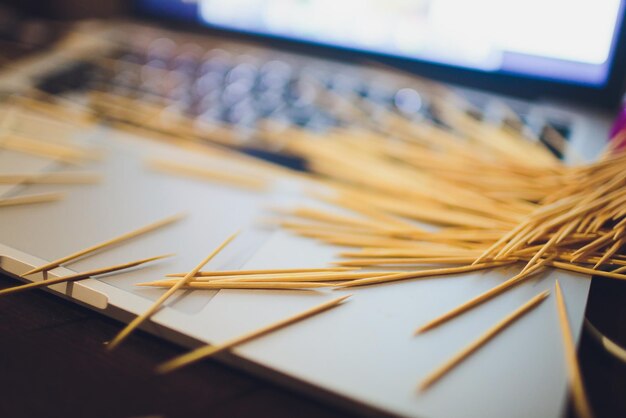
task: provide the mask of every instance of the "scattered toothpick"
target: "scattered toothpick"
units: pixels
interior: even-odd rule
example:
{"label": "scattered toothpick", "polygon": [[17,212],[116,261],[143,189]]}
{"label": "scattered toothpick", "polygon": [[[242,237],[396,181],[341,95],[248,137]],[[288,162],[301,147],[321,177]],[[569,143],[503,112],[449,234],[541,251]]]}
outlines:
{"label": "scattered toothpick", "polygon": [[39,173],[4,173],[0,174],[0,184],[89,184],[96,183],[102,178],[98,174],[86,172],[41,172]]}
{"label": "scattered toothpick", "polygon": [[562,333],[564,350],[567,367],[574,406],[579,416],[583,418],[592,418],[593,414],[586,395],[584,387],[581,373],[576,353],[576,346],[572,334],[568,318],[567,317],[567,311],[560,284],[557,279],[555,286],[556,294],[556,301],[558,312],[560,328]]}
{"label": "scattered toothpick", "polygon": [[173,286],[166,292],[146,311],[131,321],[109,344],[107,348],[111,350],[117,347],[123,340],[129,336],[132,331],[141,325],[144,321],[148,319],[156,312],[157,312],[163,303],[178,290],[189,283],[200,270],[237,236],[237,232],[228,238],[203,260],[181,280],[177,284]]}
{"label": "scattered toothpick", "polygon": [[425,377],[419,385],[419,390],[425,390],[436,382],[460,363],[511,324],[540,303],[549,295],[549,291],[545,291],[530,300],[490,328],[476,340],[464,348],[449,360]]}
{"label": "scattered toothpick", "polygon": [[395,273],[378,277],[374,277],[354,280],[341,285],[343,287],[351,287],[377,284],[393,282],[403,280],[437,276],[446,275],[450,275],[464,273],[508,265],[514,263],[514,261],[505,261],[503,262],[493,262],[462,266],[460,267],[454,267],[405,272]]}
{"label": "scattered toothpick", "polygon": [[79,273],[72,275],[39,281],[0,290],[0,296],[16,293],[27,290],[36,288],[45,287],[61,283],[73,282],[83,280],[95,276],[123,270],[168,257],[172,256],[174,254],[167,254],[138,260],[116,265],[96,269]]}
{"label": "scattered toothpick", "polygon": [[[231,276],[242,275],[274,274],[308,273],[337,272],[353,271],[356,268],[344,267],[332,267],[328,268],[300,268],[278,269],[268,269],[246,270],[207,271],[199,271],[195,277]],[[184,277],[189,273],[185,273],[176,273],[165,275],[168,277]]]}
{"label": "scattered toothpick", "polygon": [[[338,271],[332,272],[305,272],[283,273],[245,274],[198,276],[194,277],[193,283],[226,282],[323,282],[351,281],[359,279],[386,276],[394,273],[382,271],[379,272],[351,271],[346,272]],[[161,285],[171,285],[177,283],[180,279],[173,279],[137,284],[142,286]]]}
{"label": "scattered toothpick", "polygon": [[352,295],[346,295],[323,303],[300,313],[268,325],[257,330],[249,332],[220,344],[212,346],[210,345],[202,347],[164,363],[157,368],[157,373],[168,373],[202,359],[232,348],[294,323],[302,320],[337,306]]}
{"label": "scattered toothpick", "polygon": [[[315,289],[333,287],[333,284],[318,282],[309,282],[299,281],[289,282],[283,281],[279,282],[261,281],[231,281],[225,280],[223,281],[199,282],[191,282],[179,288],[182,289],[207,290],[232,289],[246,289],[269,290],[298,290]],[[171,288],[179,283],[177,282],[171,283],[163,282],[162,283],[140,284],[138,286],[143,286]]]}
{"label": "scattered toothpick", "polygon": [[8,150],[37,156],[59,161],[70,164],[79,164],[83,162],[96,160],[100,158],[101,154],[92,150],[74,146],[70,146],[36,139],[25,136],[14,134],[5,134],[0,137],[0,147]]}
{"label": "scattered toothpick", "polygon": [[62,199],[66,195],[63,193],[52,192],[54,193],[46,193],[27,195],[13,197],[7,198],[0,198],[0,207],[15,206],[20,205],[40,203],[44,203],[57,201]]}
{"label": "scattered toothpick", "polygon": [[153,159],[148,162],[148,166],[153,169],[170,174],[181,175],[194,178],[222,183],[232,186],[240,187],[253,190],[263,190],[267,188],[267,182],[261,178],[248,175],[230,173],[226,171],[220,171],[204,167],[200,167],[173,161],[162,160],[158,159]]}
{"label": "scattered toothpick", "polygon": [[414,334],[417,335],[425,332],[439,326],[448,321],[477,306],[520,283],[532,275],[540,271],[540,270],[543,265],[537,265],[528,270],[521,272],[510,279],[498,285],[462,304],[442,315],[428,322],[417,329]]}
{"label": "scattered toothpick", "polygon": [[33,269],[23,274],[22,277],[55,268],[63,264],[99,250],[108,247],[144,234],[173,223],[181,219],[185,214],[178,214],[163,219],[127,233],[71,254],[48,263],[42,266]]}

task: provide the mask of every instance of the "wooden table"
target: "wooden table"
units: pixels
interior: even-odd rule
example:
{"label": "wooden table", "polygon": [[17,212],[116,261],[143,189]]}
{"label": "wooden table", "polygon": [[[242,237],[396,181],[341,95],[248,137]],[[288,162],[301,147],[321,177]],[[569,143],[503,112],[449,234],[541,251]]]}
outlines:
{"label": "wooden table", "polygon": [[[161,362],[183,352],[181,348],[142,332],[137,332],[114,352],[105,351],[104,345],[123,327],[121,323],[43,291],[37,290],[0,298],[0,418],[67,417],[190,417],[198,416],[259,417],[347,417],[352,416],[331,406],[325,405],[214,361],[205,361],[165,376],[154,375],[154,367]],[[0,288],[16,285],[16,281],[0,275]]]}
{"label": "wooden table", "polygon": [[[208,360],[165,376],[158,376],[153,373],[155,365],[182,352],[180,347],[138,331],[116,351],[110,354],[103,346],[122,328],[120,323],[43,291],[37,290],[0,298],[0,417],[185,417],[204,416],[253,417],[351,417],[350,413],[316,401],[214,361]],[[585,333],[579,350],[585,382],[597,417],[626,417],[626,365],[608,355]],[[626,283],[604,279],[594,279],[590,296],[587,315],[597,327],[620,343],[626,346]],[[16,285],[14,280],[0,276],[0,288]]]}

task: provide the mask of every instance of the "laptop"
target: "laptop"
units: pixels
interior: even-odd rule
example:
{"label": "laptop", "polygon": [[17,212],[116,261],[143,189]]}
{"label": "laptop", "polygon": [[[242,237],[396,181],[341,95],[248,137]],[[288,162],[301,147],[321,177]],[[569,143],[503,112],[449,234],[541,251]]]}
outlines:
{"label": "laptop", "polygon": [[[468,102],[467,111],[477,118],[505,124],[549,145],[566,163],[594,160],[606,142],[614,109],[619,105],[626,75],[626,33],[623,29],[624,2],[473,2],[469,4],[447,0],[382,2],[261,0],[215,1],[142,0],[135,2],[136,19],[87,25],[81,30],[89,36],[82,48],[115,60],[119,67],[107,81],[121,89],[149,90],[130,74],[139,67],[147,69],[201,64],[208,74],[227,72],[237,83],[210,76],[201,81],[190,75],[183,88],[165,92],[198,120],[229,129],[241,153],[298,169],[305,169],[298,160],[282,153],[280,144],[264,142],[257,134],[262,127],[293,128],[319,133],[354,122],[311,99],[319,88],[345,99],[370,102],[373,116],[380,106],[413,118],[443,124],[429,109],[430,91],[421,90],[413,75],[438,80]],[[558,280],[562,283],[575,338],[579,338],[590,281],[582,275],[553,272],[528,282],[435,331],[412,339],[414,327],[514,275],[516,271],[505,268],[487,272],[355,289],[352,300],[337,309],[236,348],[218,359],[337,405],[372,415],[449,417],[562,416],[567,396],[567,377],[555,306],[546,302],[477,353],[427,393],[416,392],[418,379],[481,333],[490,324]],[[50,272],[47,277],[61,276],[134,259],[173,252],[178,256],[135,271],[49,287],[50,291],[126,323],[148,308],[163,292],[134,285],[189,270],[236,229],[243,233],[208,265],[216,270],[323,267],[336,260],[337,248],[259,225],[258,220],[268,207],[321,203],[312,201],[296,177],[276,178],[268,192],[255,193],[221,185],[173,178],[145,169],[145,158],[176,158],[182,161],[216,164],[229,171],[231,162],[217,153],[181,148],[102,124],[83,128],[75,137],[104,150],[108,157],[90,164],[105,180],[95,187],[57,186],[68,198],[54,204],[2,209],[0,219],[0,269],[16,277],[36,266],[181,211],[188,215],[177,223]],[[222,290],[180,293],[142,329],[188,347],[223,341],[315,305],[333,296],[323,292]],[[33,85],[46,92],[76,97],[83,86],[101,76],[87,66],[61,62],[69,56],[66,50],[61,58],[53,53],[27,64],[21,74],[3,74],[4,89]],[[4,171],[61,171],[67,168],[41,158],[2,150],[0,164]],[[260,94],[245,83],[248,78],[281,85],[284,95]],[[43,185],[1,186],[1,196],[49,190]]]}

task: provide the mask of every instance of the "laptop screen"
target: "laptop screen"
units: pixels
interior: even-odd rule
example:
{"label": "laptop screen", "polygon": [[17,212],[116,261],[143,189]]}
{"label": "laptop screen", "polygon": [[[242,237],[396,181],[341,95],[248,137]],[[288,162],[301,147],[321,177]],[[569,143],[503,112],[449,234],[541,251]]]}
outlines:
{"label": "laptop screen", "polygon": [[475,0],[471,1],[443,0],[201,0],[195,2],[176,0],[141,0],[138,5],[146,11],[198,20],[208,26],[296,40],[401,58],[441,64],[484,72],[524,76],[592,87],[603,87],[609,76],[614,49],[624,13],[624,0]]}

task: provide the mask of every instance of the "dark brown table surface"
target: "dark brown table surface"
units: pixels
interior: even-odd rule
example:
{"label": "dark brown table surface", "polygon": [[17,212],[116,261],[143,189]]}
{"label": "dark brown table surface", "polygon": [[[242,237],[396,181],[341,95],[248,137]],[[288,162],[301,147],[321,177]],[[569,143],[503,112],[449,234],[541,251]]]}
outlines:
{"label": "dark brown table surface", "polygon": [[[121,323],[41,290],[37,290],[0,298],[0,418],[35,417],[188,417],[200,416],[255,417],[350,417],[350,413],[322,403],[209,359],[166,376],[158,376],[153,373],[155,365],[182,352],[182,348],[139,331],[112,354],[103,347],[121,328]],[[626,417],[626,366],[603,351],[596,342],[584,333],[579,352],[585,381],[593,407],[598,417]],[[617,342],[626,345],[626,283],[603,279],[593,279],[587,314],[596,326]],[[0,288],[16,285],[17,281],[0,275]]]}

